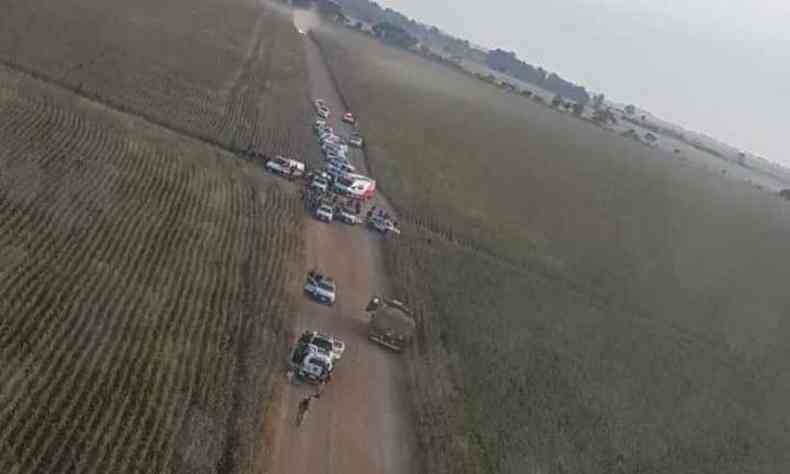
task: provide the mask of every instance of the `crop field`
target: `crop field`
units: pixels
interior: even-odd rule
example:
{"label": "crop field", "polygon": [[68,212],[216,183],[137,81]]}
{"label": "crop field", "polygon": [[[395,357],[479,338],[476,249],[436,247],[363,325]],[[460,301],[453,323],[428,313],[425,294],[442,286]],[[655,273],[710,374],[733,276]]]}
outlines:
{"label": "crop field", "polygon": [[250,472],[273,375],[277,370],[284,324],[294,306],[302,253],[301,205],[297,198],[259,170],[258,166],[201,143],[109,109],[0,66],[0,396],[0,473],[209,473]]}
{"label": "crop field", "polygon": [[564,473],[658,472],[745,473],[790,471],[787,400],[790,396],[786,283],[790,278],[790,207],[773,195],[620,138],[594,126],[489,87],[469,77],[353,33],[328,28],[315,33],[345,99],[360,121],[371,171],[402,217],[406,237],[388,245],[389,265],[400,294],[419,310],[422,335],[412,375],[428,472]]}
{"label": "crop field", "polygon": [[237,150],[253,149],[268,154],[302,155],[310,131],[303,125],[310,108],[305,88],[306,70],[301,43],[288,18],[255,0],[180,0],[174,1],[144,0],[131,2],[122,0],[67,0],[55,2],[33,0],[22,2],[5,2],[0,20],[0,61],[62,85],[74,91],[180,131]]}

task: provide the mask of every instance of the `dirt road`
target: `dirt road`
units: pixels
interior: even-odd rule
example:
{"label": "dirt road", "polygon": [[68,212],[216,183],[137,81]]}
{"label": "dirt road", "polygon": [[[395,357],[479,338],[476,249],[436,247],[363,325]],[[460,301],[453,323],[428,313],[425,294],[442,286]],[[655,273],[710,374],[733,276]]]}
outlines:
{"label": "dirt road", "polygon": [[[406,366],[402,357],[372,343],[366,338],[367,316],[363,309],[373,294],[388,294],[387,282],[383,273],[378,237],[360,226],[353,227],[338,223],[324,224],[306,215],[306,270],[316,268],[335,278],[338,286],[338,299],[332,308],[304,299],[296,326],[297,334],[306,329],[313,329],[340,337],[346,344],[346,350],[321,398],[315,401],[301,428],[295,428],[296,405],[301,398],[315,390],[310,385],[284,382],[275,407],[276,418],[272,443],[272,458],[267,471],[273,474],[331,474],[416,473],[416,443],[406,383]],[[313,97],[323,97],[332,109],[331,121],[337,130],[349,131],[339,120],[344,111],[315,44],[308,36],[304,36]],[[365,170],[360,151],[352,158],[356,167]],[[305,25],[299,24],[300,29],[308,29]]]}

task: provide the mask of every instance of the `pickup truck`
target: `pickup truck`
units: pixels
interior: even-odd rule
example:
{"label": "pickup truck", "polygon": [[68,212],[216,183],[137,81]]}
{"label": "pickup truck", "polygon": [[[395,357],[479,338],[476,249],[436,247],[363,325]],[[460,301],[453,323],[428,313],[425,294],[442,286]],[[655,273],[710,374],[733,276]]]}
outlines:
{"label": "pickup truck", "polygon": [[359,135],[352,135],[348,140],[349,145],[359,148],[361,148],[362,147],[364,142],[362,137]]}
{"label": "pickup truck", "polygon": [[329,181],[325,178],[321,176],[317,176],[313,178],[310,184],[310,187],[318,191],[325,192],[329,189]]}
{"label": "pickup truck", "polygon": [[305,171],[305,167],[304,163],[291,159],[283,157],[278,155],[274,158],[266,162],[264,166],[268,171],[285,176],[289,176],[298,177],[303,175]]}
{"label": "pickup truck", "polygon": [[361,221],[360,217],[351,210],[346,208],[340,208],[335,214],[335,218],[340,221],[347,224],[352,225],[358,225]]}
{"label": "pickup truck", "polygon": [[326,204],[320,204],[315,211],[315,217],[319,220],[324,221],[328,223],[331,223],[334,217],[334,213],[333,209],[330,205]]}
{"label": "pickup truck", "polygon": [[312,271],[308,273],[304,287],[304,291],[313,298],[319,301],[330,305],[334,304],[336,297],[336,285],[334,280],[325,275]]}
{"label": "pickup truck", "polygon": [[368,226],[373,229],[383,234],[393,233],[397,235],[400,234],[400,229],[396,226],[392,220],[379,215],[375,215],[368,219]]}
{"label": "pickup truck", "polygon": [[416,333],[416,323],[409,308],[399,301],[386,299],[378,297],[373,297],[366,308],[370,317],[369,332],[369,339],[393,350],[400,352],[411,343]]}

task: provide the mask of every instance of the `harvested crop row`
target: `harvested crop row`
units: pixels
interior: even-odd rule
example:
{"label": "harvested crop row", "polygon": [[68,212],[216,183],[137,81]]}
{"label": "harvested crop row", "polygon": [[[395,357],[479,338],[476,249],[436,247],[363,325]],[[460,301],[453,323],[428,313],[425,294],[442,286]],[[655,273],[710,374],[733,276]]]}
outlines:
{"label": "harvested crop row", "polygon": [[[151,0],[137,2],[86,0],[66,0],[55,4],[41,0],[7,5],[0,20],[0,61],[36,75],[78,93],[210,142],[238,151],[256,150],[268,154],[305,155],[308,131],[304,126],[309,101],[305,94],[306,68],[300,39],[287,16],[255,0],[207,0],[163,2]],[[299,140],[289,140],[296,129]]]}
{"label": "harvested crop row", "polygon": [[[74,104],[53,89],[18,80],[18,76],[0,68],[0,279],[0,372],[6,382],[0,390],[0,472],[193,472],[217,466],[224,451],[237,452],[241,446],[225,444],[230,432],[239,431],[238,441],[249,448],[258,434],[240,430],[240,420],[229,417],[235,392],[240,393],[244,416],[261,417],[255,410],[268,391],[280,348],[279,335],[292,300],[293,266],[301,251],[297,200],[250,164],[239,162],[198,145],[139,124],[132,125],[88,103]],[[239,366],[248,366],[245,380],[235,378]],[[265,358],[249,356],[262,350],[250,344],[261,345]]]}

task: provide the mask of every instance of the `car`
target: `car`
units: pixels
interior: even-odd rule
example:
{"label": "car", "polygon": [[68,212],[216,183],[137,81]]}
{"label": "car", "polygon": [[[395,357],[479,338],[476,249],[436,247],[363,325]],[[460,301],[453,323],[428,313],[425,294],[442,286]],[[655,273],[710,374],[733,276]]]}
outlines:
{"label": "car", "polygon": [[335,149],[335,150],[339,149],[342,143],[338,137],[334,135],[327,135],[319,140],[322,150]]}
{"label": "car", "polygon": [[336,337],[330,336],[314,331],[305,331],[298,341],[304,345],[314,346],[317,351],[324,353],[329,354],[333,362],[341,359],[345,349],[345,343]]}
{"label": "car", "polygon": [[336,135],[332,133],[325,133],[319,137],[319,142],[322,147],[329,144],[334,145],[338,145],[342,144],[341,139]]}
{"label": "car", "polygon": [[350,145],[359,148],[363,147],[364,142],[362,137],[359,135],[354,135],[349,138],[348,143]]}
{"label": "car", "polygon": [[331,160],[348,161],[347,153],[344,150],[335,148],[327,148],[326,151],[323,151],[323,155],[324,159],[328,161]]}
{"label": "car", "polygon": [[354,116],[351,112],[346,112],[348,113],[345,113],[342,119],[345,122],[351,124],[355,124],[356,120]]}
{"label": "car", "polygon": [[322,145],[330,144],[339,146],[344,144],[341,138],[333,133],[327,133],[320,136],[319,140]]}
{"label": "car", "polygon": [[338,179],[343,178],[350,173],[345,167],[341,165],[332,164],[328,164],[322,169],[328,174],[337,182]]}
{"label": "car", "polygon": [[317,176],[313,178],[309,186],[314,189],[322,192],[326,192],[329,187],[329,180],[321,176]]}
{"label": "car", "polygon": [[297,177],[303,175],[305,170],[305,166],[304,163],[278,155],[274,158],[266,162],[264,166],[266,170],[285,176],[290,176]]}
{"label": "car", "polygon": [[334,161],[345,164],[351,164],[351,163],[347,156],[345,152],[341,151],[330,151],[324,155],[325,160],[328,162]]}
{"label": "car", "polygon": [[323,153],[325,154],[331,152],[345,155],[348,151],[348,146],[342,143],[330,142],[325,142],[321,147]]}
{"label": "car", "polygon": [[351,225],[358,225],[361,221],[360,217],[357,215],[350,209],[343,207],[338,209],[336,213],[336,219],[344,223]]}
{"label": "car", "polygon": [[316,300],[329,305],[333,305],[336,299],[336,285],[333,279],[316,271],[312,271],[308,273],[304,287],[304,291]]}
{"label": "car", "polygon": [[324,157],[327,162],[331,162],[333,161],[348,164],[350,163],[345,153],[332,151],[328,151],[324,156]]}
{"label": "car", "polygon": [[335,362],[341,359],[345,348],[345,344],[340,339],[315,332],[311,343],[320,349],[329,352],[333,362]]}
{"label": "car", "polygon": [[315,217],[319,220],[324,221],[328,223],[331,223],[334,217],[334,210],[330,205],[326,204],[320,204],[315,211]]}
{"label": "car", "polygon": [[321,143],[321,148],[324,153],[331,151],[340,152],[344,153],[348,152],[348,147],[341,139],[335,138],[330,137]]}
{"label": "car", "polygon": [[344,161],[337,159],[327,160],[327,166],[330,166],[338,168],[344,173],[355,173],[356,169],[355,167],[346,161]]}
{"label": "car", "polygon": [[373,229],[383,234],[393,233],[397,235],[400,234],[400,230],[395,224],[392,220],[379,215],[376,215],[371,217],[368,221],[368,226]]}
{"label": "car", "polygon": [[372,199],[375,193],[376,186],[376,182],[370,178],[361,175],[350,173],[345,173],[335,178],[332,187],[332,191],[338,194],[351,197],[355,199],[362,199],[367,200]]}
{"label": "car", "polygon": [[338,164],[351,165],[350,160],[343,154],[339,154],[335,152],[329,152],[325,157],[327,164],[335,163]]}
{"label": "car", "polygon": [[318,118],[320,119],[315,120],[313,124],[313,130],[317,132],[328,129],[329,127],[327,123],[324,119]]}

